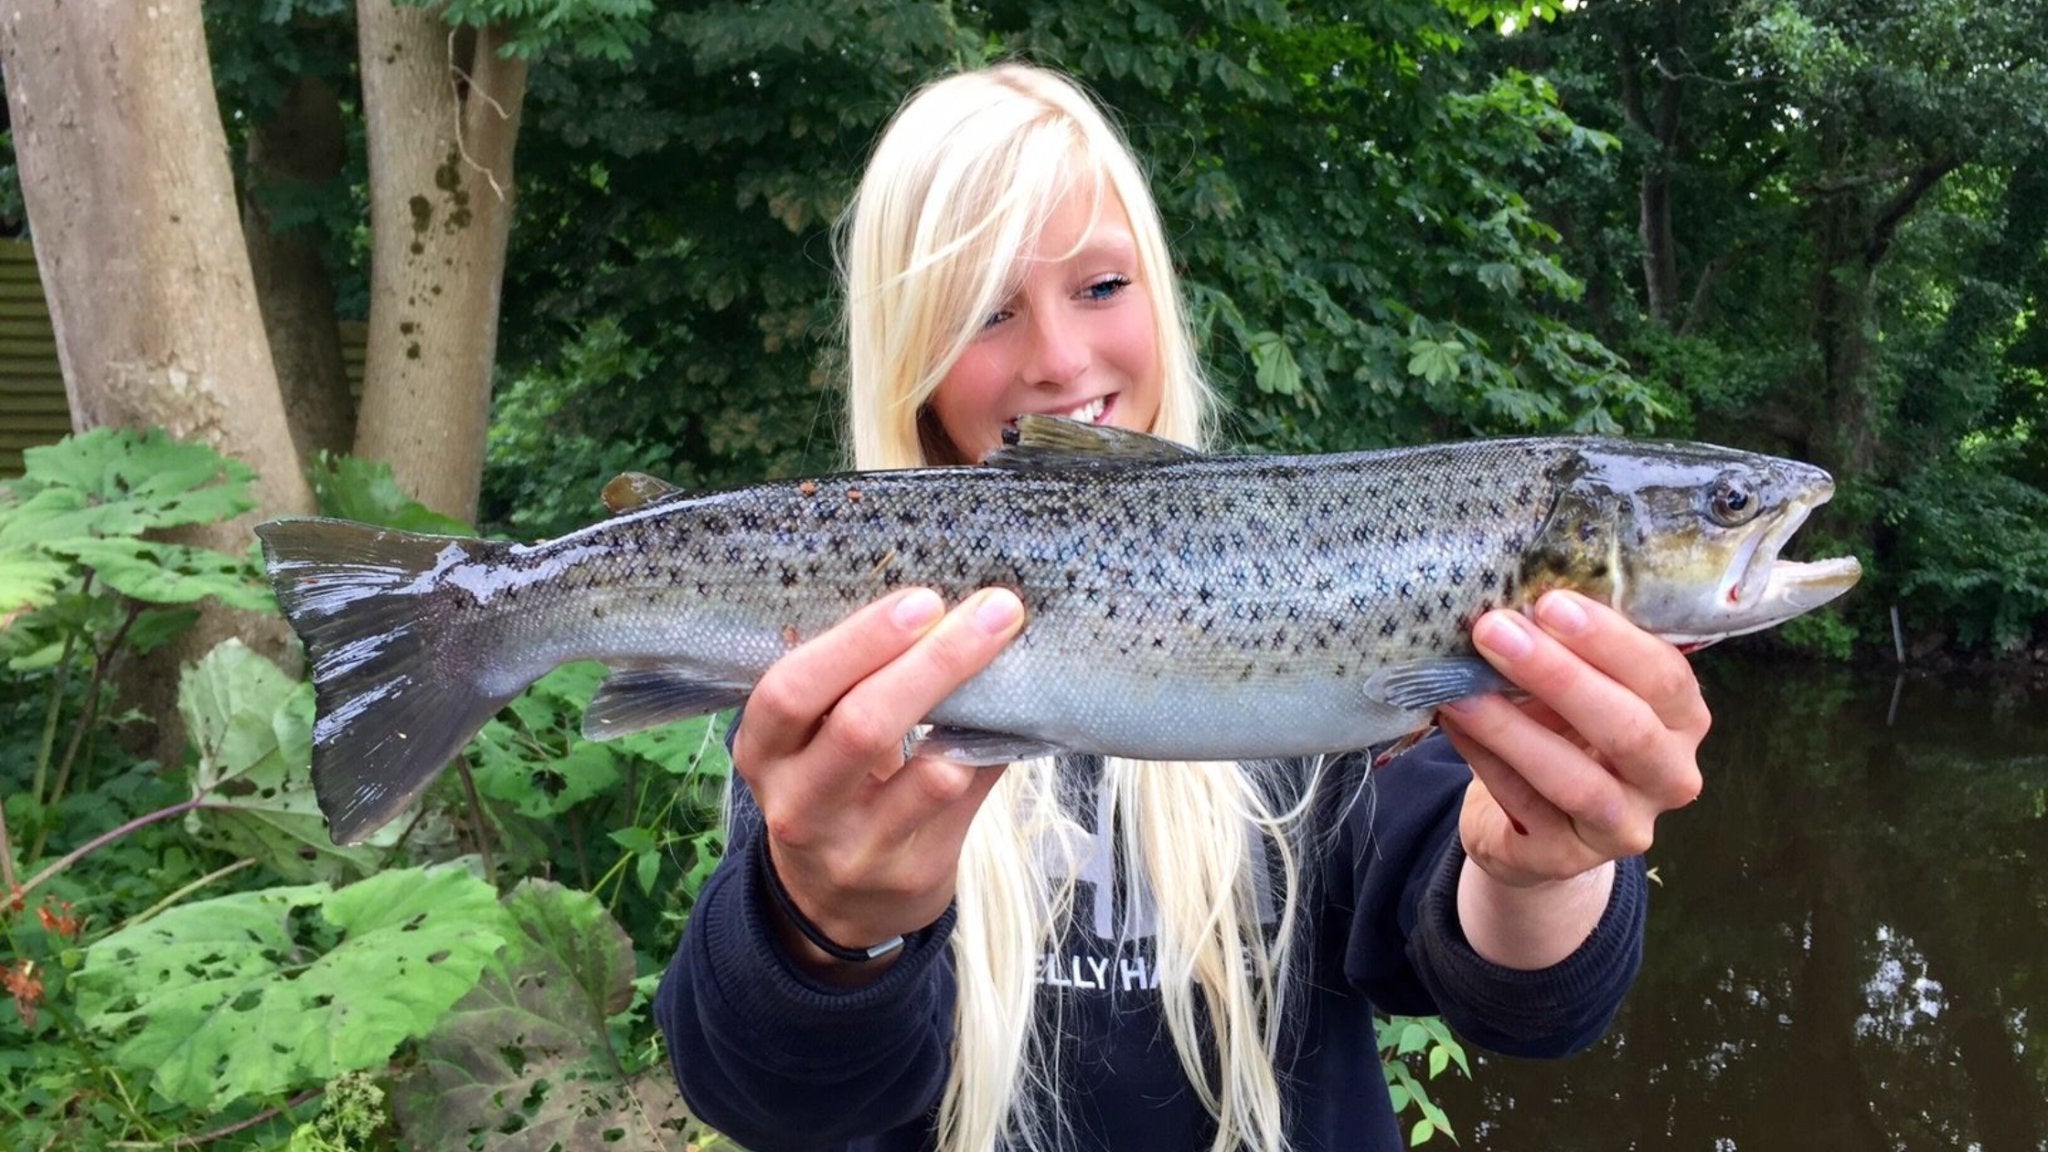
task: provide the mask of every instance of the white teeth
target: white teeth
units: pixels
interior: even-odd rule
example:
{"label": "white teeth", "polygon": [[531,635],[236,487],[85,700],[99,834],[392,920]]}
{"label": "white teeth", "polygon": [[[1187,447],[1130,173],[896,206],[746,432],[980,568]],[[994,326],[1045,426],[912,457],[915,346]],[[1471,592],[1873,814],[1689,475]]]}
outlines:
{"label": "white teeth", "polygon": [[[1090,424],[1098,423],[1106,411],[1109,397],[1105,396],[1086,402],[1068,410],[1047,412],[1043,415],[1054,416]],[[1007,424],[1013,428],[1017,425],[1014,417]]]}
{"label": "white teeth", "polygon": [[1099,397],[1065,413],[1067,418],[1091,424],[1097,422],[1103,414],[1106,408],[1106,397]]}

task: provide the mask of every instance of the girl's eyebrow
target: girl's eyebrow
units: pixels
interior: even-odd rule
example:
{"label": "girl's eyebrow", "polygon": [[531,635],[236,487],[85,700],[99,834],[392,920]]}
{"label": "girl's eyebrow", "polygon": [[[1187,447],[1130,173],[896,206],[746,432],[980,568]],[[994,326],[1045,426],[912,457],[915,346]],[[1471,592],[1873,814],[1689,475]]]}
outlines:
{"label": "girl's eyebrow", "polygon": [[1097,229],[1065,256],[1066,260],[1105,255],[1134,259],[1136,254],[1135,236],[1123,228],[1103,227]]}

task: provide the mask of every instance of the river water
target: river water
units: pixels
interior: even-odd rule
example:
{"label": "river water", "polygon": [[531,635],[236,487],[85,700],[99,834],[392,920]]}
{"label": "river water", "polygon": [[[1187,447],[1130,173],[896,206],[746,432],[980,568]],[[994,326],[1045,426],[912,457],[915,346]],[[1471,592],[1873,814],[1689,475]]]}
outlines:
{"label": "river water", "polygon": [[1662,819],[1650,862],[1656,871],[1644,972],[1606,1040],[1587,1052],[1556,1064],[1478,1056],[1470,1083],[1451,1071],[1431,1086],[1466,1148],[1505,1152],[1814,1152],[1818,1150],[2048,1150],[2048,694],[1995,681],[1879,676],[1748,662],[1711,652],[1698,658],[1717,726],[1701,753],[1707,791],[1695,806]]}

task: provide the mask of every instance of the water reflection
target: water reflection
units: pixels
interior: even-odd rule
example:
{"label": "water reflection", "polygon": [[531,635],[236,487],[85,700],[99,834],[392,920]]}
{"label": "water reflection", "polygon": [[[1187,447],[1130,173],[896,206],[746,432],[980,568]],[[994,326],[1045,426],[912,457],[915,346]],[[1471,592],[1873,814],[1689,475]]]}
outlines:
{"label": "water reflection", "polygon": [[1652,862],[1658,872],[1645,971],[1609,1038],[1591,1052],[1558,1065],[1483,1058],[1471,1084],[1438,1080],[1436,1090],[1468,1147],[1513,1152],[1697,1149],[1713,1152],[1959,1149],[2048,1151],[2048,793],[2048,695],[1999,684],[1908,680],[1894,705],[1893,680],[1759,666],[1717,655],[1701,662],[1718,725],[1704,753],[1708,792],[1691,810],[1663,822]]}

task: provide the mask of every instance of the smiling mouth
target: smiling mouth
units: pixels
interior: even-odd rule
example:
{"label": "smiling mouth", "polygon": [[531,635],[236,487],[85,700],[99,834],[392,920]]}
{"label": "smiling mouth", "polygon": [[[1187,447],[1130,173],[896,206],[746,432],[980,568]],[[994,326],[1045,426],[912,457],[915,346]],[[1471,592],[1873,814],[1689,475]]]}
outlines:
{"label": "smiling mouth", "polygon": [[[1063,418],[1087,424],[1099,424],[1109,410],[1115,398],[1115,394],[1097,397],[1067,409],[1046,411],[1036,414]],[[1017,417],[1012,417],[1005,424],[1013,430],[1017,424]]]}

